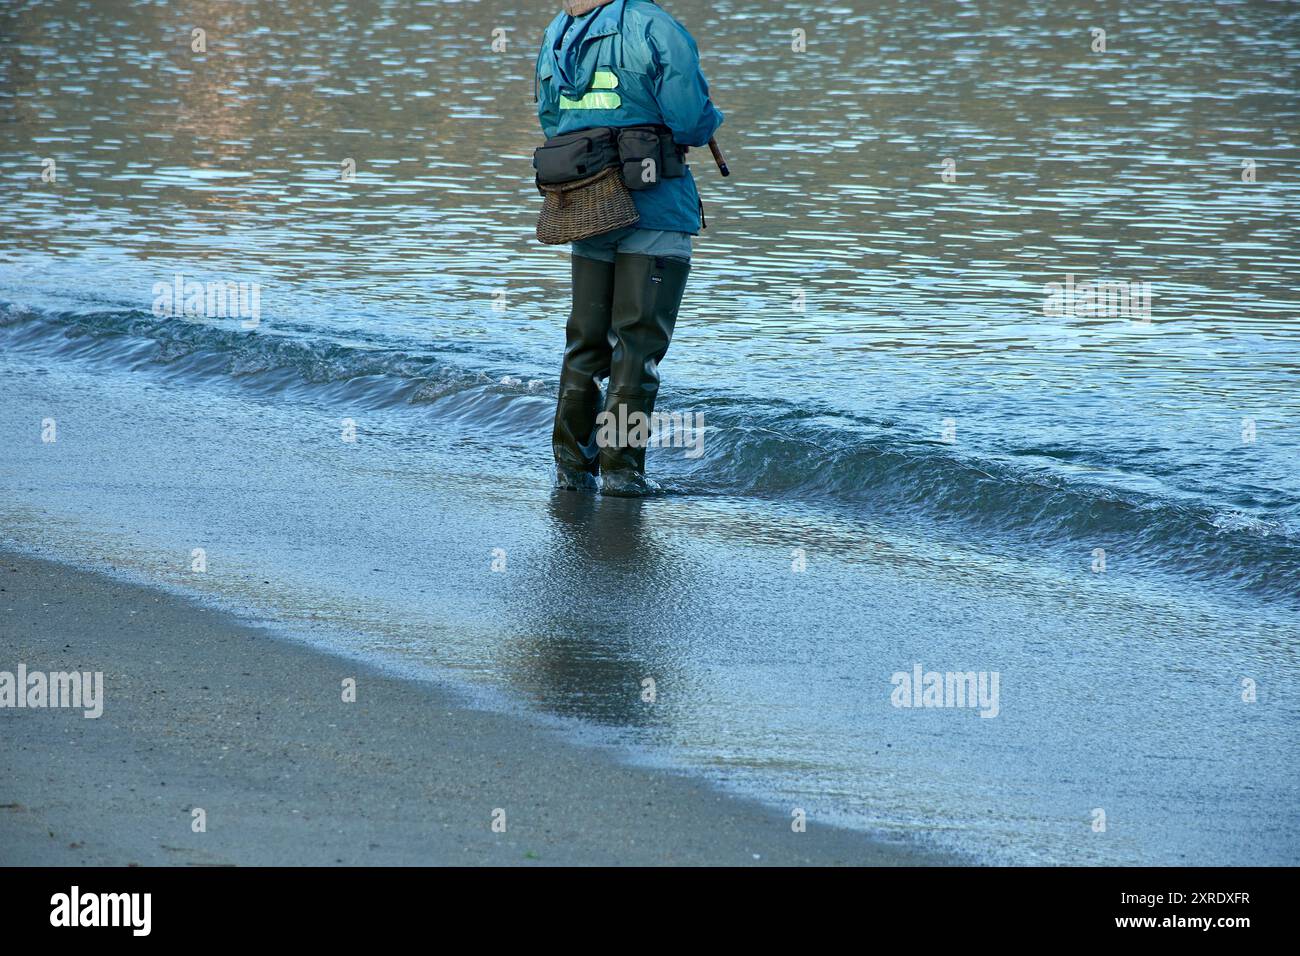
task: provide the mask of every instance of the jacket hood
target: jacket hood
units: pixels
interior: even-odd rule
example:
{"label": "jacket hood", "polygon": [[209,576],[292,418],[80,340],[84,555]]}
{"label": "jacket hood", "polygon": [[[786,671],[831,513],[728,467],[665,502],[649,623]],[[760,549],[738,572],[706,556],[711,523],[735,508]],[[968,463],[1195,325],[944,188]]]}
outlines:
{"label": "jacket hood", "polygon": [[572,17],[578,17],[594,9],[611,1],[612,0],[564,0],[563,5],[564,12]]}
{"label": "jacket hood", "polygon": [[562,34],[558,47],[548,51],[560,91],[565,97],[580,98],[591,88],[595,72],[595,57],[583,57],[584,49],[593,41],[619,32],[625,0],[564,0],[564,7],[569,19],[561,26]]}

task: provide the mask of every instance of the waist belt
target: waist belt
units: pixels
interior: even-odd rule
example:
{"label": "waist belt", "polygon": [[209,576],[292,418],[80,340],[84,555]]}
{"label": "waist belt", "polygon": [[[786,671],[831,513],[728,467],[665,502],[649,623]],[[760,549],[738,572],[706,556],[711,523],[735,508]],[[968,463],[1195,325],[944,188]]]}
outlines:
{"label": "waist belt", "polygon": [[676,144],[668,127],[661,125],[640,125],[624,127],[596,127],[552,137],[534,151],[533,163],[538,187],[564,184],[586,178],[613,166],[620,166],[624,185],[631,190],[650,189],[662,180],[686,176],[685,147]]}

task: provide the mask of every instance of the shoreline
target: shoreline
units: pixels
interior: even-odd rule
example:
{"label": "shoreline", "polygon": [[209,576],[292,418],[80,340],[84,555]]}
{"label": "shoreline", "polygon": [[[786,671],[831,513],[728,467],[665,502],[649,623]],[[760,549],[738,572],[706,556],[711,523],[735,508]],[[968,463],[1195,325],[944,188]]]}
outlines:
{"label": "shoreline", "polygon": [[[301,644],[160,590],[0,549],[0,670],[104,672],[103,715],[95,720],[69,709],[0,708],[0,865],[887,865],[944,865],[960,861],[935,853],[808,820],[805,833],[793,833],[789,816],[680,773],[627,764],[607,749],[568,741],[539,719],[467,708],[452,692]],[[356,701],[343,702],[343,679],[356,679]],[[502,810],[506,832],[491,827]],[[193,832],[201,809],[206,831]]]}

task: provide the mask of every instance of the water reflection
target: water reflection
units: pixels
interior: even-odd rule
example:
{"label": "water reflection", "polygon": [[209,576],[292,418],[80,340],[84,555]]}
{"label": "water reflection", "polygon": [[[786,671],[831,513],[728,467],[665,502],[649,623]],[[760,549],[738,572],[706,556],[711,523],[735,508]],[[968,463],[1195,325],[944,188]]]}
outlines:
{"label": "water reflection", "polygon": [[589,494],[556,490],[546,503],[547,533],[543,546],[530,554],[508,596],[508,628],[498,664],[514,689],[553,713],[582,717],[611,726],[642,727],[659,723],[667,713],[650,705],[643,695],[668,686],[681,669],[673,660],[672,642],[663,640],[663,620],[673,614],[673,598],[687,585],[662,534],[655,534],[649,514],[656,502],[602,498]]}

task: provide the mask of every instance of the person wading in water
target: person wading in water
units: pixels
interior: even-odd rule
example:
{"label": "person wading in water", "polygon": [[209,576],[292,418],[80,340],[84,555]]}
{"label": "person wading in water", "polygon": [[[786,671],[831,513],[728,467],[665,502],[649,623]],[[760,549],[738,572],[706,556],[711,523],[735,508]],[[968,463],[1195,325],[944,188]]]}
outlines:
{"label": "person wading in water", "polygon": [[[557,242],[582,234],[571,246],[572,298],[552,441],[558,487],[593,490],[599,475],[601,493],[628,496],[650,494],[659,487],[644,472],[648,427],[659,385],[658,365],[668,349],[690,268],[691,239],[702,227],[702,207],[690,169],[684,162],[685,148],[706,146],[724,118],[711,101],[694,40],[685,28],[650,0],[563,0],[563,10],[548,27],[536,63],[538,115],[547,144],[535,153],[539,184],[585,185],[592,179],[618,191],[633,224],[591,235],[592,226],[555,231],[542,241]],[[603,417],[599,382],[609,378]],[[582,204],[568,200],[556,208],[573,209]],[[618,171],[595,177],[591,172],[616,167]]]}

